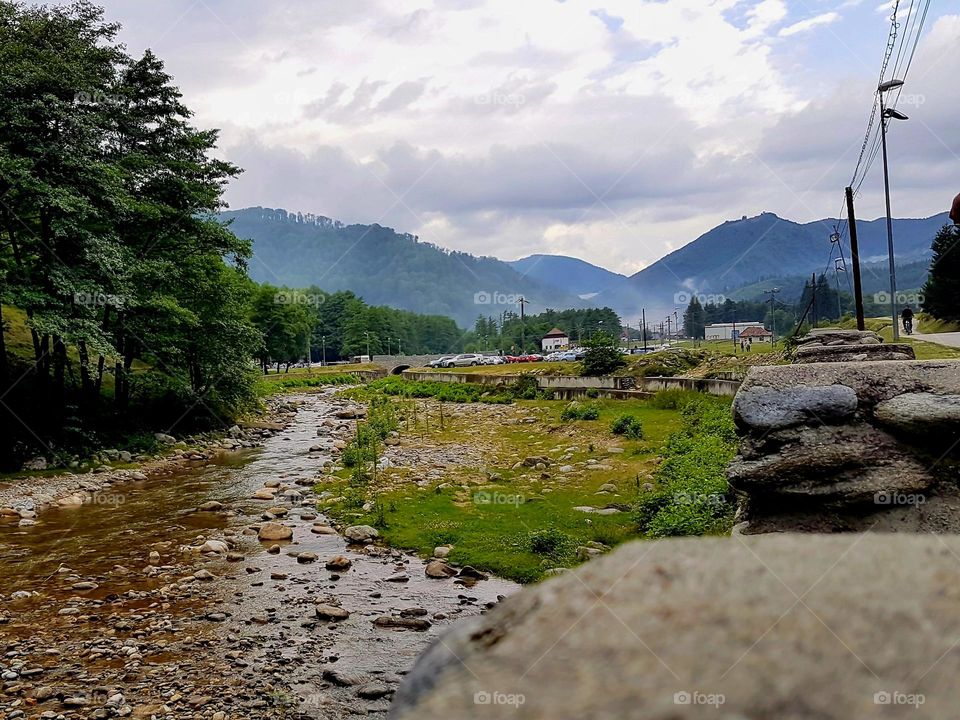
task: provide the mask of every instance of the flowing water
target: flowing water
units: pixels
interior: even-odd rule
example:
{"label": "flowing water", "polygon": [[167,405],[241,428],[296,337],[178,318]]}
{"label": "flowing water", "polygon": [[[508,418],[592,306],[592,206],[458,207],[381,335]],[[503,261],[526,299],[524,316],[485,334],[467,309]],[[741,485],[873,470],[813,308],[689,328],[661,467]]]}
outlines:
{"label": "flowing water", "polygon": [[[348,546],[340,535],[314,534],[315,503],[308,482],[319,475],[329,455],[308,451],[317,441],[317,428],[341,402],[330,393],[298,397],[299,410],[294,421],[255,450],[225,453],[168,475],[111,488],[83,506],[47,510],[31,528],[0,522],[0,641],[7,651],[0,663],[4,692],[0,697],[0,718],[35,717],[217,717],[338,717],[387,712],[390,695],[419,652],[458,619],[478,614],[517,588],[514,584],[493,578],[472,584],[468,580],[427,578],[422,560],[389,548]],[[280,503],[251,500],[253,492],[274,480],[303,492],[303,499],[293,498],[283,522],[293,528],[294,538],[273,555],[255,535],[264,510]],[[243,559],[183,553],[181,547],[226,536]],[[336,624],[317,618],[313,605],[319,601],[341,606],[352,614]],[[429,621],[424,631],[379,627],[372,620],[402,617]],[[341,554],[353,561],[349,571],[330,572],[323,561]],[[228,512],[197,512],[197,507],[212,500],[223,503]],[[319,561],[303,564],[294,555],[314,552]],[[157,568],[147,564],[152,550],[161,555]],[[215,578],[193,578],[203,568]]]}

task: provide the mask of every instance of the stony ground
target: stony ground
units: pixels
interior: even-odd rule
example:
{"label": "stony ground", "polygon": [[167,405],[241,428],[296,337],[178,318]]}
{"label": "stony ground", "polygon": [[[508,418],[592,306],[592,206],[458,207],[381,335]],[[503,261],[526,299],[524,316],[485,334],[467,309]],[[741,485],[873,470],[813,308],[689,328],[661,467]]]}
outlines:
{"label": "stony ground", "polygon": [[[19,510],[0,526],[0,682],[0,719],[41,718],[329,718],[385,714],[401,677],[421,650],[456,619],[486,611],[516,586],[440,563],[428,576],[426,565],[415,557],[381,546],[372,529],[335,527],[318,514],[312,487],[323,465],[330,465],[353,431],[340,402],[325,394],[303,399],[295,420],[254,454],[244,448],[181,459],[189,465],[156,467],[146,480],[127,482],[119,474],[81,497],[81,505],[58,503],[56,491],[36,510],[27,510],[22,496],[8,501]],[[99,502],[105,496],[126,499],[112,506]],[[329,441],[318,447],[318,428]]]}

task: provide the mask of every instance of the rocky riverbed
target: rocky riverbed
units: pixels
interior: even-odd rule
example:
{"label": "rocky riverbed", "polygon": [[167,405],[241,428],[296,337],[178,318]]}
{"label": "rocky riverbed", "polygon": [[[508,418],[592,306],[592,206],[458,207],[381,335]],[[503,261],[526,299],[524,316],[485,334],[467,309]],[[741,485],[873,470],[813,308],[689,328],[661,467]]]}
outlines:
{"label": "rocky riverbed", "polygon": [[[87,489],[67,487],[92,476],[68,479],[61,489],[43,490],[39,482],[27,486],[32,495],[6,496],[0,504],[19,510],[0,522],[0,688],[0,720],[20,718],[331,718],[386,713],[395,688],[419,652],[457,619],[480,614],[516,589],[513,584],[415,557],[378,544],[372,528],[334,528],[317,512],[313,484],[353,432],[352,406],[327,393],[293,398],[283,429],[261,439],[263,447],[213,447],[178,462],[96,479]],[[81,502],[59,502],[76,492]],[[33,509],[22,501],[34,497]]]}

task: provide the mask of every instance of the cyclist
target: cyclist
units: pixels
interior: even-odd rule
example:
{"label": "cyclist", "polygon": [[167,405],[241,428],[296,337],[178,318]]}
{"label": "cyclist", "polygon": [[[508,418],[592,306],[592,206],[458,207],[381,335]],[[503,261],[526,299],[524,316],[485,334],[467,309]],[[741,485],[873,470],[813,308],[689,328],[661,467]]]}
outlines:
{"label": "cyclist", "polygon": [[908,306],[903,309],[901,313],[902,324],[907,335],[911,335],[913,328],[913,320],[914,314],[911,308]]}

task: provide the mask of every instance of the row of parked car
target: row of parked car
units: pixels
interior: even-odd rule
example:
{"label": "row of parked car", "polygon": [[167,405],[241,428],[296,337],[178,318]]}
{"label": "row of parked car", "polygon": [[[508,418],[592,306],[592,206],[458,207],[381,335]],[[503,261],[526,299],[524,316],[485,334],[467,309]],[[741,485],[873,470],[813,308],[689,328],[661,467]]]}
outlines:
{"label": "row of parked car", "polygon": [[578,349],[551,353],[545,356],[540,354],[507,355],[503,356],[495,355],[485,355],[478,353],[465,353],[457,355],[449,355],[440,357],[428,363],[428,367],[437,368],[448,368],[487,365],[498,365],[508,363],[528,363],[537,362],[576,361],[583,359],[586,350]]}

